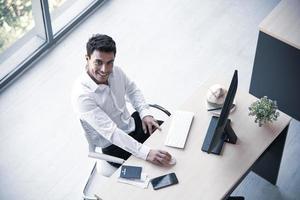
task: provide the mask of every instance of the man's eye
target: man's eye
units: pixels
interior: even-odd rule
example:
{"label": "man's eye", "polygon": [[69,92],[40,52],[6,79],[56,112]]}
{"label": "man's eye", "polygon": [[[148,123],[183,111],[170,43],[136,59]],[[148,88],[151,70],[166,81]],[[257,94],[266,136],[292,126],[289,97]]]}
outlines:
{"label": "man's eye", "polygon": [[98,66],[103,64],[102,63],[101,61],[97,61],[93,63]]}

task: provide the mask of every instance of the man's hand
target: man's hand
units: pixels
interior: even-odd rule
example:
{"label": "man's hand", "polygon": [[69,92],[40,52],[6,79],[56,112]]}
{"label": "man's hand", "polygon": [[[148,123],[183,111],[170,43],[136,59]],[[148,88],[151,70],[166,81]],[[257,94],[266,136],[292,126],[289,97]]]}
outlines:
{"label": "man's hand", "polygon": [[161,166],[170,166],[170,164],[169,163],[172,157],[168,152],[161,150],[155,150],[151,149],[148,155],[146,160],[154,164]]}
{"label": "man's hand", "polygon": [[142,126],[145,134],[146,132],[147,134],[147,129],[149,132],[149,134],[151,134],[157,129],[161,130],[161,127],[160,129],[159,125],[155,119],[151,116],[145,116],[142,120]]}

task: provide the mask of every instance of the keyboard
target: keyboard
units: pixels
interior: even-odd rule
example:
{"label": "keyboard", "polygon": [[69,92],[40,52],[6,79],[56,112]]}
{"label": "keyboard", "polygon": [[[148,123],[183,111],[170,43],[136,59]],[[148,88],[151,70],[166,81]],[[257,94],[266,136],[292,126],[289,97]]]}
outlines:
{"label": "keyboard", "polygon": [[165,145],[168,146],[180,148],[184,148],[187,137],[189,132],[190,126],[194,116],[194,113],[186,111],[176,111],[170,116],[172,117],[170,127],[167,135],[165,141]]}

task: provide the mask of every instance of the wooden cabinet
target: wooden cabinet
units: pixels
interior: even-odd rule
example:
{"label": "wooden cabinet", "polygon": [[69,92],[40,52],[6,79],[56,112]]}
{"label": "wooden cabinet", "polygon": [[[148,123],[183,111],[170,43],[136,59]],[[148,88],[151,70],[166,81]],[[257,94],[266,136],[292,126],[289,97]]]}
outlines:
{"label": "wooden cabinet", "polygon": [[268,16],[262,22],[259,27],[260,31],[257,46],[249,92],[259,98],[263,96],[268,96],[270,99],[277,100],[278,105],[280,110],[288,114],[294,118],[300,120],[300,41],[300,0],[282,0]]}

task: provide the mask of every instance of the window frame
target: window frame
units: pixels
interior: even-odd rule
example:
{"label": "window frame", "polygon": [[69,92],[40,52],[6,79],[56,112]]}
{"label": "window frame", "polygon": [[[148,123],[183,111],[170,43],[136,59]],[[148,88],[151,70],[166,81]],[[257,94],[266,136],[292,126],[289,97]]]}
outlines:
{"label": "window frame", "polygon": [[[44,27],[37,27],[42,28],[45,33],[46,40],[44,44],[43,44],[38,48],[24,60],[19,63],[8,73],[0,79],[0,93],[3,91],[28,69],[34,65],[37,60],[42,58],[49,49],[55,46],[73,29],[83,21],[90,15],[98,8],[104,4],[106,0],[96,0],[84,9],[74,18],[69,22],[61,29],[57,33],[53,34],[52,24],[51,19],[49,8],[48,0],[40,0],[39,2],[41,6],[40,10],[35,10],[35,12],[42,12],[42,18]],[[32,31],[30,31],[19,39],[1,54],[1,60],[9,55],[22,44],[28,35]],[[33,6],[32,10],[33,9],[37,9],[37,6]],[[37,3],[36,1],[32,3]]]}

